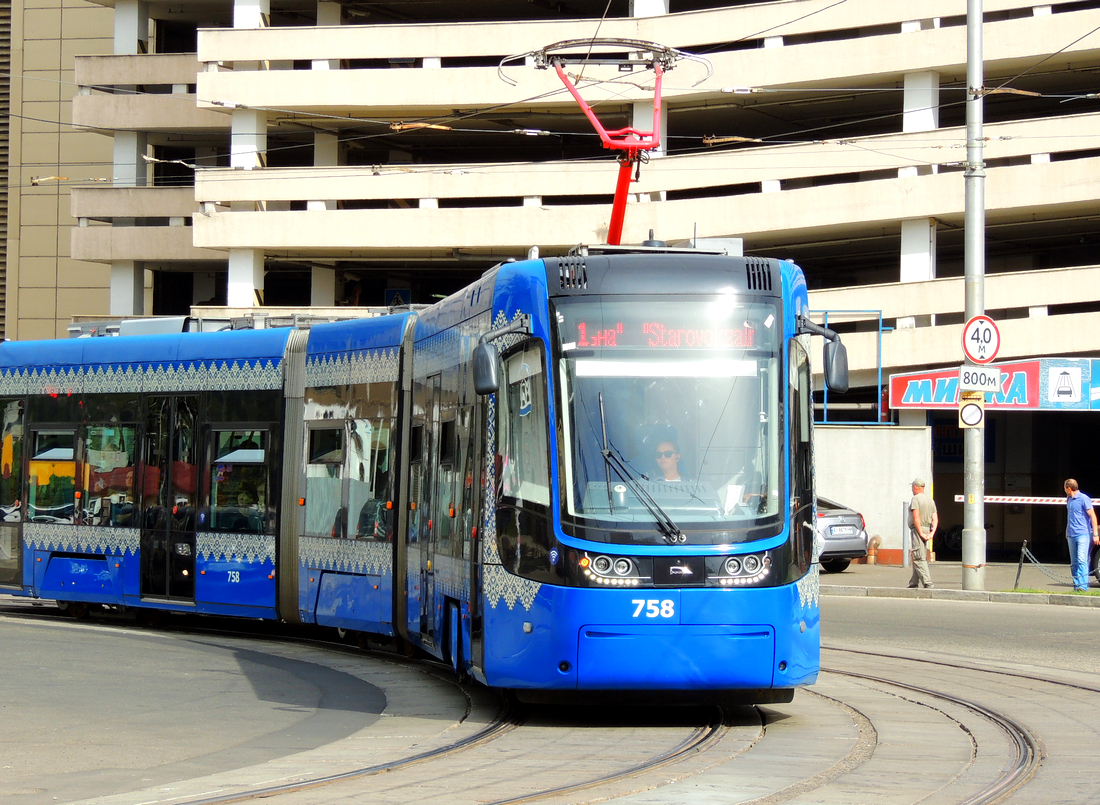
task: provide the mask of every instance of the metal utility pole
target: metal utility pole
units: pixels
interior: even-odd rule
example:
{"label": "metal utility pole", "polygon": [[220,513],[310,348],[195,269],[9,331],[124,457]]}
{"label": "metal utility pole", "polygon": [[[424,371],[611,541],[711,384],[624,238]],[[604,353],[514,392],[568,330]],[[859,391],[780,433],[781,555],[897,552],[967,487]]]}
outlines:
{"label": "metal utility pole", "polygon": [[[967,161],[965,175],[964,267],[965,285],[965,317],[967,321],[984,313],[985,239],[985,175],[983,133],[984,70],[983,59],[983,0],[967,0],[967,90],[966,113]],[[962,590],[985,590],[986,536],[984,517],[984,484],[985,478],[984,427],[964,428],[964,513],[962,537]]]}

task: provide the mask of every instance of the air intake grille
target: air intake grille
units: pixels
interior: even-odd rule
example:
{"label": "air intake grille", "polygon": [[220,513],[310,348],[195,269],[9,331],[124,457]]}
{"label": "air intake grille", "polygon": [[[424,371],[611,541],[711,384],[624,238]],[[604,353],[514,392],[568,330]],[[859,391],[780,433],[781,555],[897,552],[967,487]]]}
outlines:
{"label": "air intake grille", "polygon": [[583,257],[575,256],[567,256],[560,259],[559,266],[560,289],[579,290],[587,288],[587,268]]}
{"label": "air intake grille", "polygon": [[747,280],[747,286],[749,290],[764,291],[772,291],[772,272],[770,262],[764,259],[756,258],[747,258],[746,268]]}

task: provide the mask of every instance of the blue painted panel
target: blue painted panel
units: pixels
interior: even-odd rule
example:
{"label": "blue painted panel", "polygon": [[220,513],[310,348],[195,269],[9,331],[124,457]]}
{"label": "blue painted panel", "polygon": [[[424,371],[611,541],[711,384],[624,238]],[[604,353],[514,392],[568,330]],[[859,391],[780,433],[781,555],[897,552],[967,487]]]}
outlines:
{"label": "blue painted panel", "polygon": [[233,558],[206,559],[200,552],[196,562],[196,583],[195,596],[196,604],[217,604],[269,608],[275,608],[275,590],[274,567],[269,561],[257,562]]}
{"label": "blue painted panel", "polygon": [[36,585],[39,597],[63,600],[90,601],[121,604],[123,599],[121,566],[124,558],[112,556],[104,558],[64,556],[38,551],[35,564],[42,566],[40,583]]}
{"label": "blue painted panel", "polygon": [[0,343],[0,370],[30,366],[64,366],[79,365],[83,359],[83,342],[91,339],[72,339],[66,340],[32,341],[7,341]]}
{"label": "blue painted panel", "polygon": [[320,571],[317,580],[318,592],[316,610],[316,622],[321,625],[365,631],[375,631],[382,621],[381,580],[379,576],[350,574]]}
{"label": "blue painted panel", "polygon": [[673,689],[762,688],[771,686],[775,641],[771,626],[746,624],[735,626],[695,626],[635,625],[615,627],[585,627],[580,631],[578,658],[578,687],[582,689]]}
{"label": "blue painted panel", "polygon": [[275,609],[271,608],[212,603],[201,603],[193,607],[189,606],[172,606],[160,607],[183,612],[195,612],[201,614],[252,618],[268,620],[274,620],[278,618]]}
{"label": "blue painted panel", "polygon": [[[282,359],[291,328],[277,328],[279,329],[230,331],[215,333],[193,333],[174,336],[179,339],[178,352],[177,356],[179,361],[215,360],[269,360],[278,361]],[[125,341],[128,337],[109,340]]]}
{"label": "blue painted panel", "polygon": [[[700,589],[679,591],[597,590],[542,586],[528,609],[518,602],[509,608],[502,605],[485,610],[485,674],[488,685],[516,688],[587,689],[705,689],[770,687],[780,659],[789,667],[775,682],[781,687],[812,683],[816,677],[819,658],[819,612],[816,606],[802,607],[797,585],[755,590]],[[658,601],[654,617],[648,599]],[[563,661],[571,665],[567,672],[559,668]]]}
{"label": "blue painted panel", "polygon": [[408,319],[412,314],[406,312],[385,316],[319,324],[311,328],[307,345],[307,355],[312,356],[329,353],[337,353],[399,346]]}

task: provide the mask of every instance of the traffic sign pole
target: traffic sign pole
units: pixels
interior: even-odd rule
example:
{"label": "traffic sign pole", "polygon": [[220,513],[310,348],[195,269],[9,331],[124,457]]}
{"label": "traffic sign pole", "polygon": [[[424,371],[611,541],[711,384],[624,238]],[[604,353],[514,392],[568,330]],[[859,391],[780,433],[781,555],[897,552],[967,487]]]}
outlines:
{"label": "traffic sign pole", "polygon": [[[964,247],[965,314],[968,324],[976,317],[984,317],[985,242],[983,120],[984,77],[982,28],[983,16],[983,0],[967,0],[967,86],[966,119],[967,155],[965,174]],[[963,430],[964,464],[962,554],[962,590],[985,590],[986,536],[984,521],[984,428],[974,427]],[[967,365],[975,364],[968,354]]]}

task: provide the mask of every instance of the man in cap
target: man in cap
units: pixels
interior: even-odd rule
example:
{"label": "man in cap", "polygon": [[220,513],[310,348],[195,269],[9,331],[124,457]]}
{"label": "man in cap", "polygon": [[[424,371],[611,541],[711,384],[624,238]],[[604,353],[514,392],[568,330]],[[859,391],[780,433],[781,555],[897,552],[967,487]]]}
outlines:
{"label": "man in cap", "polygon": [[910,539],[911,561],[913,572],[908,586],[912,588],[921,587],[930,588],[934,586],[931,580],[927,563],[928,547],[938,526],[938,514],[935,502],[925,491],[925,481],[920,478],[916,478],[911,482],[912,496],[909,507],[910,513]]}

